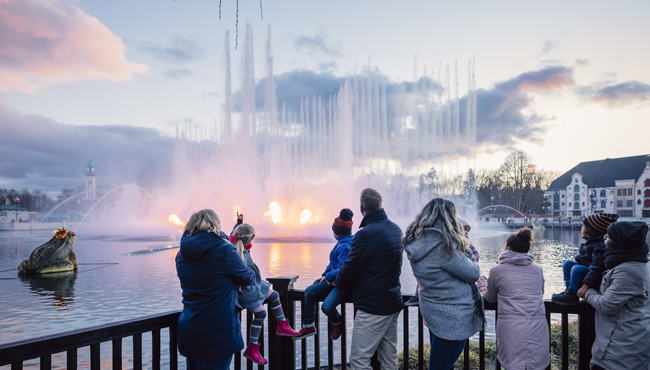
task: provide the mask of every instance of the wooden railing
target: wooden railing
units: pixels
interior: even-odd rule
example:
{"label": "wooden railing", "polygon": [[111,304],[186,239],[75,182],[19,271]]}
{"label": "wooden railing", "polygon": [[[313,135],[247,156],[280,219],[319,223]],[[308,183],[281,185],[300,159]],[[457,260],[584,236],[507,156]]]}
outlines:
{"label": "wooden railing", "polygon": [[[176,325],[180,311],[175,311],[136,319],[117,322],[100,326],[18,342],[0,345],[0,366],[11,364],[11,370],[22,369],[24,361],[40,358],[40,369],[51,369],[53,354],[66,352],[67,369],[77,369],[77,349],[90,346],[90,370],[100,369],[100,343],[112,342],[112,369],[122,369],[122,339],[133,336],[133,369],[142,369],[142,334],[151,333],[151,368],[157,370],[161,368],[161,329],[169,327],[169,368],[175,370],[179,367],[176,346]],[[573,306],[561,306],[546,300],[546,318],[550,328],[552,314],[561,314],[561,369],[569,369],[569,315],[578,315],[578,370],[588,370],[591,357],[591,347],[595,338],[594,311],[590,305],[583,303]],[[297,342],[301,346],[300,369],[307,370],[309,361],[307,348],[309,340],[314,343],[313,370],[325,369],[321,364],[321,350],[327,351],[327,369],[331,370],[335,365],[348,364],[347,352],[348,334],[346,323],[346,302],[340,306],[343,328],[340,340],[340,358],[334,358],[334,342],[327,336],[327,343],[322,343],[319,335]],[[269,360],[268,369],[273,370],[283,370],[296,369],[296,342],[289,338],[275,336],[277,321],[270,311],[268,317],[268,348],[261,347],[260,351]],[[406,307],[402,312],[403,328],[403,369],[408,370],[410,341],[409,317],[414,314],[418,316],[417,324],[418,370],[429,367],[424,361],[425,327],[418,307]],[[292,326],[296,328],[296,302],[303,302],[304,291],[292,289],[298,276],[267,278],[279,294],[286,316]],[[485,349],[485,334],[482,330],[479,334],[479,369],[484,370],[486,366]],[[470,370],[469,339],[464,351],[464,369]],[[234,355],[234,370],[242,370],[241,352]],[[497,305],[485,302],[485,311],[495,311],[495,323],[498,318]],[[246,329],[250,328],[253,316],[249,311],[246,316]],[[246,370],[253,370],[254,364],[246,359]],[[379,364],[375,356],[371,364],[374,369],[379,369]],[[318,314],[315,322],[318,332],[321,325]],[[265,343],[262,331],[259,343]],[[411,296],[403,295],[404,302]],[[501,369],[497,360],[495,369]],[[328,323],[327,334],[332,329]],[[265,369],[260,364],[257,369]]]}

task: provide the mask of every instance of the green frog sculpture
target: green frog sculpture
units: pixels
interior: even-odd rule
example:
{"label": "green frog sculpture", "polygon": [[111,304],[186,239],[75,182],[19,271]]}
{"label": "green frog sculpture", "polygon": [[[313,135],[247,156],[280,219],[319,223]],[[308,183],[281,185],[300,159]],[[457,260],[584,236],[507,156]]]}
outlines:
{"label": "green frog sculpture", "polygon": [[57,273],[71,271],[76,271],[78,267],[76,256],[73,250],[75,239],[75,233],[71,231],[67,231],[64,227],[55,231],[53,237],[46,243],[38,247],[31,253],[30,257],[19,264],[17,268],[20,274],[44,274]]}

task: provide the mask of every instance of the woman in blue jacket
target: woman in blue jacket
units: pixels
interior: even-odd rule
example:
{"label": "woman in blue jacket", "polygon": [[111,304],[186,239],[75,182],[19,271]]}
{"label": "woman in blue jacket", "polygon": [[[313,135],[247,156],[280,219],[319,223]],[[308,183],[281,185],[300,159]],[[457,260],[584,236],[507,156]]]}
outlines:
{"label": "woman in blue jacket", "polygon": [[178,321],[178,346],[180,354],[187,358],[188,369],[224,370],[229,368],[233,354],[244,348],[240,327],[239,315],[236,310],[238,291],[238,286],[247,286],[254,283],[255,273],[245,265],[233,245],[221,238],[219,234],[221,230],[219,217],[211,209],[204,209],[192,215],[186,225],[180,244],[180,250],[176,257],[176,267],[182,290],[183,308]]}

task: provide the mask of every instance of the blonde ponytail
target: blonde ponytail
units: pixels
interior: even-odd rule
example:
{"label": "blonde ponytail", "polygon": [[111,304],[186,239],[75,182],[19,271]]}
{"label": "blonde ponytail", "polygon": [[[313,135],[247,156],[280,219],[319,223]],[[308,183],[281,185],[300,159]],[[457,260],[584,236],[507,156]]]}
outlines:
{"label": "blonde ponytail", "polygon": [[247,224],[240,224],[233,232],[233,236],[236,240],[235,246],[237,251],[242,259],[244,261],[244,245],[250,244],[255,236],[255,230],[251,225]]}

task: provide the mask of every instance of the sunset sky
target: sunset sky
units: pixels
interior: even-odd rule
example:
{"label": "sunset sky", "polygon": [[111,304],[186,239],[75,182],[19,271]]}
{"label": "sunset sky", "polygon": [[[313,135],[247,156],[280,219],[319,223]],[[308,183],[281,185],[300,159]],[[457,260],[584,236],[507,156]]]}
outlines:
{"label": "sunset sky", "polygon": [[[582,161],[647,154],[650,150],[650,1],[555,1],[537,2],[508,1],[490,2],[468,1],[261,1],[239,1],[239,48],[232,50],[234,91],[241,87],[240,65],[246,20],[254,27],[256,80],[264,76],[267,29],[271,25],[275,75],[291,80],[310,70],[315,78],[301,82],[305,91],[329,91],[334,81],[360,72],[369,65],[394,83],[413,80],[416,55],[419,76],[425,65],[437,75],[439,66],[459,64],[461,93],[465,91],[468,62],[475,57],[479,107],[478,115],[479,167],[496,167],[511,150],[522,149],[532,156],[541,168],[565,171]],[[224,94],[224,34],[229,29],[234,43],[236,13],[234,0],[223,0],[220,20],[218,0],[0,0],[0,188],[39,188],[50,191],[78,185],[87,158],[114,158],[112,172],[123,166],[134,173],[142,170],[125,164],[138,158],[155,162],[155,150],[168,149],[168,138],[175,135],[176,123],[210,126],[221,119]],[[119,148],[120,154],[108,155],[111,149]]]}

